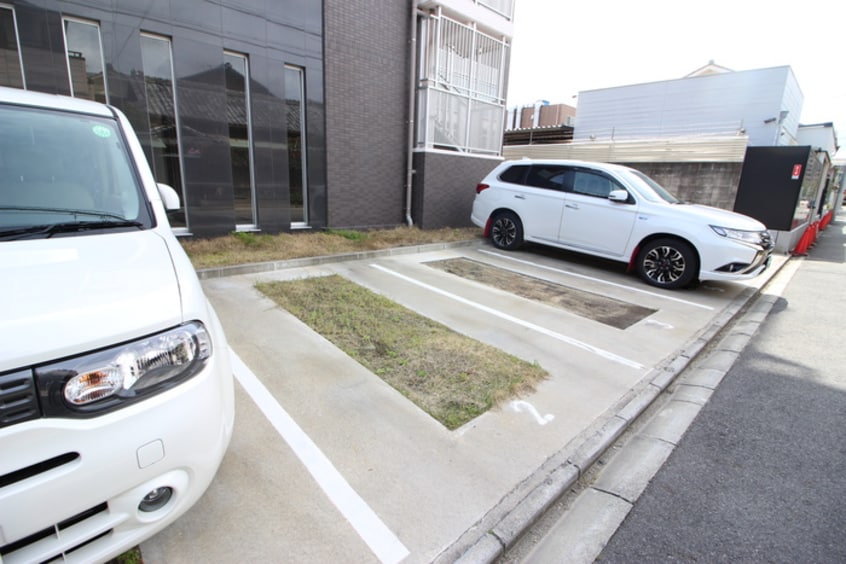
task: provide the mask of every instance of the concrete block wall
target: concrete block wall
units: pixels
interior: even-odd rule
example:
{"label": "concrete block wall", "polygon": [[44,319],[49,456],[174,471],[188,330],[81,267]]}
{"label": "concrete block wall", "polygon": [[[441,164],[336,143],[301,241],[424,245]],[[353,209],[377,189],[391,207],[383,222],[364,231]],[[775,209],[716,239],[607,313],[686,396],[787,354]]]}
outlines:
{"label": "concrete block wall", "polygon": [[411,3],[382,0],[325,0],[324,7],[328,226],[334,228],[379,227],[399,225],[404,219],[407,143]]}
{"label": "concrete block wall", "polygon": [[708,205],[729,210],[733,210],[743,164],[739,162],[691,162],[689,163],[619,163],[638,170],[651,177],[677,197],[688,202]]}

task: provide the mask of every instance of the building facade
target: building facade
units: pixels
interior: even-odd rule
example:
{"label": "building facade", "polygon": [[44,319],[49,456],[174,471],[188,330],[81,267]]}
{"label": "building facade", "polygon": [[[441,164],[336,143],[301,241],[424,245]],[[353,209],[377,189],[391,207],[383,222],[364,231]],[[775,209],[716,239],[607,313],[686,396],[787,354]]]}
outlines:
{"label": "building facade", "polygon": [[413,86],[416,105],[414,113],[414,129],[411,183],[413,196],[410,203],[413,221],[424,228],[470,225],[469,217],[476,185],[501,159],[510,40],[513,34],[513,0],[417,0],[414,16],[417,23],[409,43],[415,45]]}
{"label": "building facade", "polygon": [[731,71],[715,65],[710,66],[679,79],[584,91],[578,92],[579,101],[575,124],[574,141],[595,141],[660,138],[664,137],[746,135],[751,146],[778,146],[795,145],[804,96],[790,67],[784,66],[743,71]]}
{"label": "building facade", "polygon": [[428,227],[468,224],[474,185],[500,158],[506,79],[513,0],[445,0],[441,2],[381,0],[265,1],[247,0],[0,0],[0,85],[93,99],[114,105],[127,114],[140,139],[157,180],[172,185],[182,197],[183,207],[169,216],[178,235],[212,236],[242,230],[269,232],[330,227],[379,227],[413,223]]}

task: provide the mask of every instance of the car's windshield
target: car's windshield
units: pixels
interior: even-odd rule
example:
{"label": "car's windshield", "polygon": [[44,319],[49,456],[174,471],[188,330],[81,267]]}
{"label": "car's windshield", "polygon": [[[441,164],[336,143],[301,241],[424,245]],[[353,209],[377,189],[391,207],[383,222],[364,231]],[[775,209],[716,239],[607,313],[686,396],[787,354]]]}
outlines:
{"label": "car's windshield", "polygon": [[134,171],[130,163],[125,143],[114,120],[73,113],[0,105],[0,240],[73,235],[114,230],[151,227],[152,219],[146,206]]}
{"label": "car's windshield", "polygon": [[632,169],[626,171],[632,181],[636,183],[640,189],[639,191],[645,199],[655,202],[662,201],[673,204],[680,203],[680,200],[670,193],[653,179],[639,171]]}

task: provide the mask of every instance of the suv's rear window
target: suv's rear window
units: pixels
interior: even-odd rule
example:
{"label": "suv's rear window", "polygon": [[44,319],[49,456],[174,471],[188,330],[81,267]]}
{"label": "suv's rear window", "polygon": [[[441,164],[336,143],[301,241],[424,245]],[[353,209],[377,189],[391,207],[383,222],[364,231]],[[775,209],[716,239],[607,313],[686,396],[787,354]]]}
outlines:
{"label": "suv's rear window", "polygon": [[[74,222],[96,228],[110,224],[119,229],[123,223],[138,228],[151,227],[152,222],[123,138],[115,121],[88,115],[13,106],[0,106],[0,236],[14,232],[19,233],[29,228],[31,237],[43,232],[47,237],[60,232],[66,235],[91,232],[89,228],[76,230],[72,229]],[[49,229],[53,226],[63,226],[61,230]]]}

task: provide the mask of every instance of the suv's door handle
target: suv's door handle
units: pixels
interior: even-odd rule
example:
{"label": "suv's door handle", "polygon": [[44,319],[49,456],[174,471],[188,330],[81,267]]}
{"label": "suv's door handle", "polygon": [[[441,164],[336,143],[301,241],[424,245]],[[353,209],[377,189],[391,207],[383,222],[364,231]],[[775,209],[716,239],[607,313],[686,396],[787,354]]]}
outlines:
{"label": "suv's door handle", "polygon": [[576,204],[565,204],[565,208],[566,207],[570,209],[579,209],[579,206]]}
{"label": "suv's door handle", "polygon": [[513,196],[517,199],[525,200],[526,199],[524,195],[520,194],[517,194]]}

